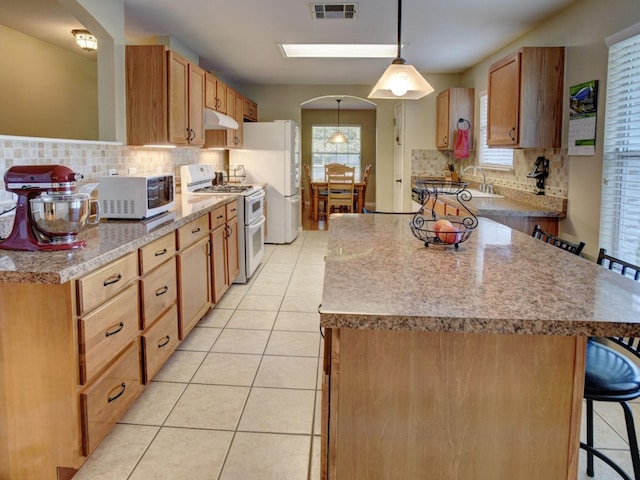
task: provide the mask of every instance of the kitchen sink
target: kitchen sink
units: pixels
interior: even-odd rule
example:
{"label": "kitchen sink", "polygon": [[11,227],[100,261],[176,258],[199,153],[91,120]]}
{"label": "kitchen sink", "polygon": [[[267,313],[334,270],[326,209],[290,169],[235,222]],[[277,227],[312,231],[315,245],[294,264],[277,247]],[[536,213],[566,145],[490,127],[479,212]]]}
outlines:
{"label": "kitchen sink", "polygon": [[471,193],[473,198],[505,198],[501,195],[495,194],[493,193],[483,192],[479,190],[475,189],[468,189],[470,188],[466,189]]}

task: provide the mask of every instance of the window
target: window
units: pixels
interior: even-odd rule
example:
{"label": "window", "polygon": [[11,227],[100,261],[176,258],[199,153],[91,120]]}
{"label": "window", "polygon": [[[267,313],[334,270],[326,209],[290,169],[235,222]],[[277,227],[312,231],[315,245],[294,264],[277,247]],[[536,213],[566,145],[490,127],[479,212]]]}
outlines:
{"label": "window", "polygon": [[478,164],[483,167],[502,169],[510,169],[513,165],[513,149],[504,149],[488,148],[487,143],[488,93],[484,92],[479,95],[480,105],[480,122],[478,146],[477,148],[478,154]]}
{"label": "window", "polygon": [[355,168],[355,178],[360,178],[361,146],[361,126],[348,126],[340,125],[340,131],[348,138],[348,143],[340,144],[334,144],[326,142],[329,138],[337,129],[337,125],[325,126],[313,125],[312,130],[311,175],[313,181],[324,181],[325,177],[324,165],[331,163],[341,163]]}
{"label": "window", "polygon": [[603,173],[599,243],[609,254],[632,263],[640,263],[640,33],[640,23],[635,30],[634,36],[613,43],[608,39],[609,55],[605,123],[603,145]]}

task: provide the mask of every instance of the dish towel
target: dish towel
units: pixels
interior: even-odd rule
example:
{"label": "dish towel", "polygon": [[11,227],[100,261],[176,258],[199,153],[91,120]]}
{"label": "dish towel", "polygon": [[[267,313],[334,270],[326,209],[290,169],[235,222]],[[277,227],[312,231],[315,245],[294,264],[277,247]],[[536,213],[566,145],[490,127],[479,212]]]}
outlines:
{"label": "dish towel", "polygon": [[469,129],[459,129],[458,127],[454,147],[454,158],[469,158]]}

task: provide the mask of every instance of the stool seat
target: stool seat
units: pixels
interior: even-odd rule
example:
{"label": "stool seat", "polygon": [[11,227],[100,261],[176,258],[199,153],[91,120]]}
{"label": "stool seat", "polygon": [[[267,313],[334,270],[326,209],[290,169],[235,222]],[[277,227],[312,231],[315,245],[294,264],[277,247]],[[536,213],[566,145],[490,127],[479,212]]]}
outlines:
{"label": "stool seat", "polygon": [[609,347],[590,339],[587,344],[586,362],[587,366],[585,377],[585,396],[594,400],[614,401],[629,400],[640,396],[640,370],[631,359],[621,354]]}

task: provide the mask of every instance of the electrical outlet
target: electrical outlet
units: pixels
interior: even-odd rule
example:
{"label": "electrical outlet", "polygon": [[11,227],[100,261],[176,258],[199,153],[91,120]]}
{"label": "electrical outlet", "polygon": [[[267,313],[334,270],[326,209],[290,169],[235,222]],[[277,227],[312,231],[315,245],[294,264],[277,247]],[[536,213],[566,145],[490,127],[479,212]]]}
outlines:
{"label": "electrical outlet", "polygon": [[108,175],[110,176],[114,176],[118,175],[118,173],[116,169],[114,168],[109,168],[108,171]]}
{"label": "electrical outlet", "polygon": [[135,167],[128,167],[127,173],[130,175],[132,175],[136,174],[137,170]]}

